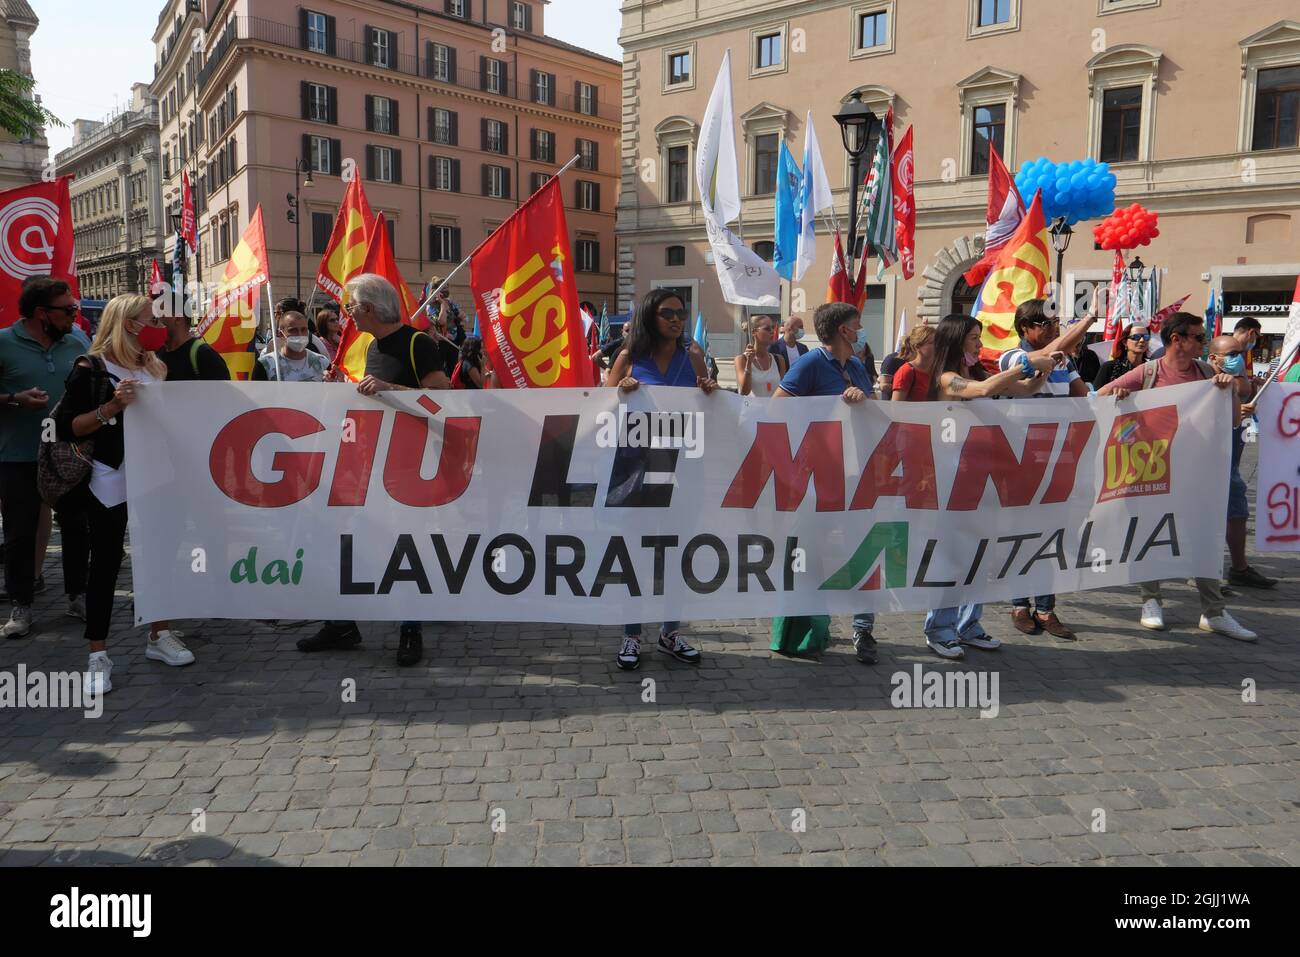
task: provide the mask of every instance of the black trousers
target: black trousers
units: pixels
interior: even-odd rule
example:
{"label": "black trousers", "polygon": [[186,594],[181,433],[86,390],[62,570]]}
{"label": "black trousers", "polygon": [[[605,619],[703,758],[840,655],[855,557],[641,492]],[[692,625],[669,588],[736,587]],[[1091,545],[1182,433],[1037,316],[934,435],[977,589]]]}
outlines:
{"label": "black trousers", "polygon": [[[4,551],[6,587],[11,600],[18,605],[31,606],[33,599],[35,576],[35,547],[41,501],[36,482],[37,466],[33,463],[0,463],[0,516],[3,520],[5,546]],[[86,590],[88,567],[88,532],[86,514],[77,508],[60,508],[54,512],[61,531],[65,594],[82,595]]]}
{"label": "black trousers", "polygon": [[128,515],[126,503],[109,508],[103,505],[85,489],[85,513],[89,527],[89,567],[86,595],[86,618],[85,637],[89,642],[106,641],[109,636],[115,589],[124,554]]}

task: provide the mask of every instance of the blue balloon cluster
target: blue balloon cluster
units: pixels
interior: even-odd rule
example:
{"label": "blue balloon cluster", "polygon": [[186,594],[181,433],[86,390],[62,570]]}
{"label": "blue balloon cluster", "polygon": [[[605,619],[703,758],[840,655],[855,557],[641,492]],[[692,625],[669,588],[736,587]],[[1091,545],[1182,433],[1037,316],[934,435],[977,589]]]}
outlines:
{"label": "blue balloon cluster", "polygon": [[1099,163],[1091,158],[1057,164],[1044,156],[1023,165],[1015,178],[1017,187],[1027,205],[1031,203],[1035,191],[1042,190],[1044,214],[1049,221],[1062,215],[1071,226],[1083,220],[1105,217],[1114,211],[1116,178],[1105,162]]}

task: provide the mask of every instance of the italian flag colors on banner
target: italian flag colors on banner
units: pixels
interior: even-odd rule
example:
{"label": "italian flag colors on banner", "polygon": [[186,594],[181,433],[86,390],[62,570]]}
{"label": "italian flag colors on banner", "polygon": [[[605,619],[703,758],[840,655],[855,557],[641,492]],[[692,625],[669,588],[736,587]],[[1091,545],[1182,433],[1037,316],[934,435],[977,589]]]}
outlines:
{"label": "italian flag colors on banner", "polygon": [[501,388],[586,387],[595,385],[595,374],[588,359],[559,180],[552,177],[470,256],[471,285],[483,322],[484,344]]}
{"label": "italian flag colors on banner", "polygon": [[268,281],[267,255],[261,208],[259,204],[241,238],[231,255],[205,318],[197,330],[198,335],[221,355],[229,367],[233,379],[250,379],[255,357],[252,344],[257,325],[256,318],[261,286]]}

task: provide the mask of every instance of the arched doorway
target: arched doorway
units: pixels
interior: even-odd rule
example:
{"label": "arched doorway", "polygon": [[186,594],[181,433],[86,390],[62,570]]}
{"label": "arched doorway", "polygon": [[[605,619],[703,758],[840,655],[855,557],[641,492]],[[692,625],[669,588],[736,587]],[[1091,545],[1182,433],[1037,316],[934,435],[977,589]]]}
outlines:
{"label": "arched doorway", "polygon": [[950,295],[948,305],[948,313],[956,313],[966,315],[971,315],[979,294],[979,286],[972,287],[963,276],[959,275]]}

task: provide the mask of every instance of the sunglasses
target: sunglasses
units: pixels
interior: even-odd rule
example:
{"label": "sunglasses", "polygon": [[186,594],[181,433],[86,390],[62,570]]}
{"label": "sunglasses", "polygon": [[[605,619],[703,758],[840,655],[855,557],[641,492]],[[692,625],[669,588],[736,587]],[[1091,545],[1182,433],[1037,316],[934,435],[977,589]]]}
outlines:
{"label": "sunglasses", "polygon": [[47,311],[52,312],[57,311],[69,316],[74,316],[79,312],[80,306],[79,305],[65,306],[48,306],[44,307]]}
{"label": "sunglasses", "polygon": [[1204,344],[1206,340],[1206,334],[1202,333],[1201,334],[1183,335],[1182,338],[1196,341],[1202,344]]}
{"label": "sunglasses", "polygon": [[1150,338],[1149,334],[1133,334],[1128,337],[1129,341],[1138,342],[1147,342]]}
{"label": "sunglasses", "polygon": [[1027,325],[1038,327],[1050,327],[1059,326],[1060,322],[1058,319],[1047,319],[1031,323]]}
{"label": "sunglasses", "polygon": [[688,313],[686,309],[675,310],[670,308],[661,308],[657,313],[658,318],[671,322],[674,321],[685,323],[688,317]]}

